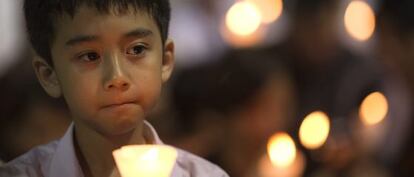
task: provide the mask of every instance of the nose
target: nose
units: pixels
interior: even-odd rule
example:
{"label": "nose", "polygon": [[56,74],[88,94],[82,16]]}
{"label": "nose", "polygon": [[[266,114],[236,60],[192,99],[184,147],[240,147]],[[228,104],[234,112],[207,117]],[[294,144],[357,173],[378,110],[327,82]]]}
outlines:
{"label": "nose", "polygon": [[125,80],[121,78],[115,78],[113,79],[112,79],[108,82],[105,84],[105,89],[108,90],[119,90],[123,91],[128,90],[129,86],[129,83],[127,82],[125,82]]}
{"label": "nose", "polygon": [[104,69],[103,71],[105,76],[104,81],[104,86],[103,86],[106,91],[116,90],[120,91],[124,91],[128,90],[131,84],[130,83],[127,72],[127,68],[124,67],[122,62],[122,58],[117,56],[113,56],[111,57],[107,57],[107,58],[104,62]]}

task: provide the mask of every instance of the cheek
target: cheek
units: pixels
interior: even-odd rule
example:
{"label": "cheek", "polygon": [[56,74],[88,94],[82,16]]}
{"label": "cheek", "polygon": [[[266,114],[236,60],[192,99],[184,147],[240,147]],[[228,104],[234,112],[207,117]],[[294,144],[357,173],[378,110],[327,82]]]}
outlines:
{"label": "cheek", "polygon": [[134,77],[134,85],[135,85],[137,89],[136,90],[138,94],[138,101],[139,99],[144,110],[149,111],[155,104],[160,96],[162,84],[161,80],[161,76],[160,72],[157,72],[151,71],[146,73],[142,73],[138,76]]}
{"label": "cheek", "polygon": [[73,114],[77,114],[77,116],[81,116],[84,114],[88,114],[85,116],[90,116],[95,108],[96,102],[97,102],[95,94],[98,93],[96,89],[97,84],[96,84],[95,80],[89,77],[80,76],[76,75],[70,75],[70,77],[65,78],[62,82],[62,87],[63,95],[70,109]]}

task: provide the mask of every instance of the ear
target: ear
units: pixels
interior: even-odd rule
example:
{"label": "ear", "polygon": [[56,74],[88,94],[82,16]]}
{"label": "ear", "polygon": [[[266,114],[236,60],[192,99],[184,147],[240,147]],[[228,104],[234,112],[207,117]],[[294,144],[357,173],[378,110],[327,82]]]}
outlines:
{"label": "ear", "polygon": [[174,43],[171,39],[167,39],[165,43],[164,50],[164,54],[162,64],[162,81],[165,82],[169,79],[173,70],[175,62],[175,48]]}
{"label": "ear", "polygon": [[36,54],[33,58],[32,64],[39,82],[49,96],[56,98],[59,98],[61,95],[61,89],[55,70],[42,58],[37,55]]}

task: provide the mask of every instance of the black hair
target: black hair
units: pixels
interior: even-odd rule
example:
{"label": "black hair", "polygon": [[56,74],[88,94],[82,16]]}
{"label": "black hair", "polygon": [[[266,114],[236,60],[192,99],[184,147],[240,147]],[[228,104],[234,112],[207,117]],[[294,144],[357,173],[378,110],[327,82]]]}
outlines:
{"label": "black hair", "polygon": [[28,35],[33,48],[37,54],[51,64],[52,64],[52,58],[50,49],[55,36],[54,25],[56,18],[61,15],[67,14],[73,17],[76,13],[78,8],[83,5],[95,8],[101,13],[105,13],[106,14],[111,12],[119,14],[126,13],[131,7],[136,11],[141,10],[147,12],[156,22],[161,34],[162,43],[164,43],[168,35],[168,31],[170,18],[170,5],[169,0],[25,0],[24,5],[24,10]]}

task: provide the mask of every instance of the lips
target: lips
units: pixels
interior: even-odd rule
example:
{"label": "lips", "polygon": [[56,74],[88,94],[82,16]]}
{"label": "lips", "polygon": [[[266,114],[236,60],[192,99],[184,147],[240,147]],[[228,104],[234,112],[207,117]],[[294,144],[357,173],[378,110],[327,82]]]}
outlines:
{"label": "lips", "polygon": [[134,102],[123,102],[125,103],[121,103],[117,104],[119,103],[113,104],[111,104],[103,107],[113,107],[125,105],[130,104],[134,104]]}
{"label": "lips", "polygon": [[128,100],[124,101],[115,101],[111,103],[107,104],[104,105],[103,108],[117,107],[119,106],[128,105],[135,104],[137,103],[133,100]]}

